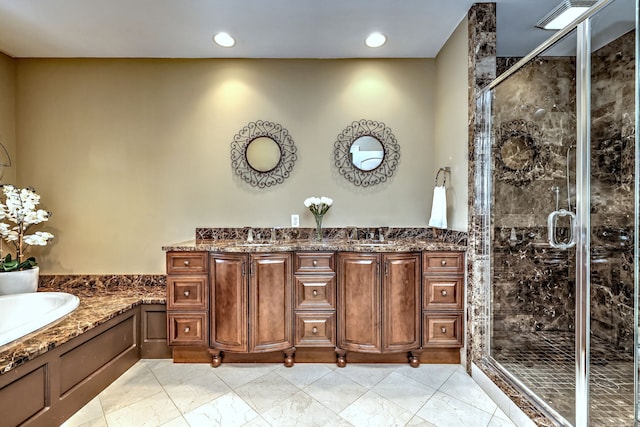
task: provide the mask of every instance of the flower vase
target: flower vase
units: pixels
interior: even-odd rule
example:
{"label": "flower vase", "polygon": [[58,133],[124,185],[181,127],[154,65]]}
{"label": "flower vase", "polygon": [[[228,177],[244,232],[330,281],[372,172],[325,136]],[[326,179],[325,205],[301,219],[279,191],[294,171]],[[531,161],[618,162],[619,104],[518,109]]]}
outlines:
{"label": "flower vase", "polygon": [[314,238],[314,240],[318,241],[322,241],[323,236],[322,229],[322,225],[323,215],[319,214],[314,214],[315,219],[316,223],[316,230]]}

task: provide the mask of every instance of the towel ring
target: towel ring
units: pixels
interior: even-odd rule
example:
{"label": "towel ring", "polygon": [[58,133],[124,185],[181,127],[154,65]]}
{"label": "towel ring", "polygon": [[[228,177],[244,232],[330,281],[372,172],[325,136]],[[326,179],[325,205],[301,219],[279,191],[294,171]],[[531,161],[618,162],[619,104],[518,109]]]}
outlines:
{"label": "towel ring", "polygon": [[444,172],[443,175],[443,181],[442,186],[445,186],[446,182],[446,174],[449,173],[450,173],[450,167],[444,167],[439,169],[436,175],[435,181],[435,185],[437,188],[438,184],[438,181],[440,173],[440,172]]}

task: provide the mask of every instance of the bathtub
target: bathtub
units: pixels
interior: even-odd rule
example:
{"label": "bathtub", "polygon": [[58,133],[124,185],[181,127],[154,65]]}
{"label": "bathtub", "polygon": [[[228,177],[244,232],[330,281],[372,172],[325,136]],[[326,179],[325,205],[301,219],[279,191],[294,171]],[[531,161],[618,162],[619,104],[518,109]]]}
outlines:
{"label": "bathtub", "polygon": [[71,294],[58,292],[36,292],[19,294],[0,296],[0,346],[4,345],[37,330],[58,320],[75,310],[79,304],[79,298]]}

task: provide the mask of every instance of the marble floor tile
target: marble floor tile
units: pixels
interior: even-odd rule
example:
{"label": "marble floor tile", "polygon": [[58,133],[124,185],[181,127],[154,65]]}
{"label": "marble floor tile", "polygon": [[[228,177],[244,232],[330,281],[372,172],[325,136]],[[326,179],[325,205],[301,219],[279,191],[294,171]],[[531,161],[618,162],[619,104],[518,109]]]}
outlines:
{"label": "marble floor tile", "polygon": [[344,368],[340,368],[338,373],[365,387],[370,388],[377,384],[397,369],[397,365],[375,364],[349,364]]}
{"label": "marble floor tile", "polygon": [[384,426],[391,427],[398,427],[403,426],[413,417],[413,413],[406,410],[396,404],[372,391],[369,391],[362,396],[352,404],[338,414],[356,427]]}
{"label": "marble floor tile", "polygon": [[270,372],[275,369],[275,365],[271,364],[223,364],[219,367],[214,369],[216,375],[224,381],[227,385],[233,389],[241,386],[253,380]]}
{"label": "marble floor tile", "polygon": [[338,370],[324,376],[304,389],[307,394],[337,414],[343,410],[366,392],[367,388],[340,374]]}
{"label": "marble floor tile", "polygon": [[396,372],[423,384],[427,385],[434,389],[438,389],[454,372],[459,371],[464,372],[463,368],[459,365],[433,364],[423,364],[418,368],[413,368],[407,365],[404,365],[397,369]]}
{"label": "marble floor tile", "polygon": [[186,413],[231,391],[231,389],[228,385],[212,372],[209,366],[209,371],[185,381],[180,384],[170,387],[164,386],[166,392],[181,412]]}
{"label": "marble floor tile", "polygon": [[416,413],[437,390],[406,377],[396,372],[395,371],[377,384],[371,390],[383,397],[393,402],[412,413]]}
{"label": "marble floor tile", "polygon": [[462,426],[469,427],[487,427],[493,415],[481,410],[441,392],[436,392],[432,398],[418,411],[416,415],[440,427],[458,427]]}
{"label": "marble floor tile", "polygon": [[414,427],[512,427],[516,426],[458,365],[424,365],[414,369],[406,365],[349,365],[345,368],[336,368],[334,364],[297,364],[290,369],[278,364],[225,364],[215,369],[206,364],[175,364],[168,360],[141,360],[66,422],[62,427],[105,427],[128,426],[196,427],[225,426],[265,427],[280,426],[313,427],[405,426]]}
{"label": "marble floor tile", "polygon": [[60,427],[74,427],[87,426],[98,427],[107,426],[106,420],[98,397],[95,397],[64,423]]}
{"label": "marble floor tile", "polygon": [[236,394],[251,406],[257,412],[261,414],[268,410],[278,403],[289,398],[301,390],[283,378],[276,373],[272,371],[241,386],[235,389]]}
{"label": "marble floor tile", "polygon": [[146,364],[139,362],[108,386],[99,396],[103,411],[106,413],[112,412],[153,395],[164,391],[162,387]]}
{"label": "marble floor tile", "polygon": [[334,413],[302,391],[300,391],[289,398],[275,405],[270,409],[261,415],[268,422],[270,426],[279,427],[299,426],[312,427],[323,427],[327,426],[338,427],[352,427],[352,425]]}
{"label": "marble floor tile", "polygon": [[274,371],[279,375],[286,379],[286,380],[300,388],[303,388],[311,384],[329,373],[333,372],[335,365],[319,364],[311,363],[307,364],[299,363],[294,366],[294,368],[288,368],[280,364]]}
{"label": "marble floor tile", "polygon": [[167,422],[179,417],[181,414],[166,393],[161,392],[111,412],[106,412],[105,416],[109,427],[132,427],[130,426],[143,427],[160,426]]}
{"label": "marble floor tile", "polygon": [[175,364],[169,359],[161,359],[159,360],[145,360],[144,362],[149,368],[161,385],[166,388],[173,387],[184,383],[196,378],[203,376],[216,376],[214,371],[209,364],[185,364],[181,363]]}
{"label": "marble floor tile", "polygon": [[248,404],[234,393],[230,392],[185,414],[184,417],[191,427],[230,426],[241,426],[259,416]]}
{"label": "marble floor tile", "polygon": [[473,379],[464,372],[456,371],[451,375],[439,389],[443,393],[469,404],[488,413],[493,414],[497,407],[497,405],[480,387]]}

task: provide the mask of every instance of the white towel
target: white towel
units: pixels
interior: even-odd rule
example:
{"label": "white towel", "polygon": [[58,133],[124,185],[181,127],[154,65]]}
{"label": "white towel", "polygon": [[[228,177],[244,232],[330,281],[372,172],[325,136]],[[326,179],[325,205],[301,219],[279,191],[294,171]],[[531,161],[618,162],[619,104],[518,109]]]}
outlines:
{"label": "white towel", "polygon": [[434,190],[432,206],[431,217],[429,221],[429,226],[439,228],[447,228],[447,211],[446,190],[444,185],[442,186],[436,186]]}

